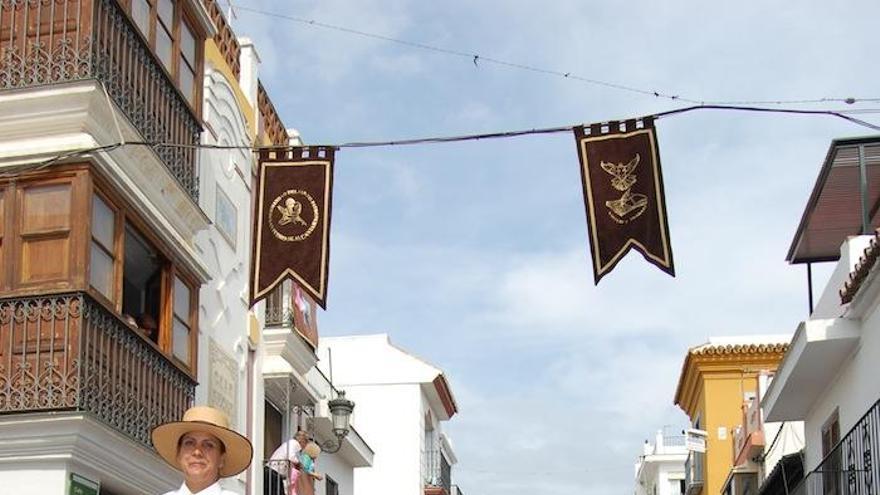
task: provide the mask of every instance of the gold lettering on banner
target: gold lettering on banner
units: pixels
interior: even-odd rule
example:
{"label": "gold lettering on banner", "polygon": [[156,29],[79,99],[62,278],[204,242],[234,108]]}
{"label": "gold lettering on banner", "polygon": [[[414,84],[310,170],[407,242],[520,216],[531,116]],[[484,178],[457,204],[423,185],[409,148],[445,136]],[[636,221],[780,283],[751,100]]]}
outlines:
{"label": "gold lettering on banner", "polygon": [[[282,241],[289,242],[303,241],[313,233],[319,222],[319,212],[317,203],[309,193],[303,190],[293,189],[286,191],[275,198],[269,209],[269,225],[274,237]],[[303,217],[305,204],[311,209],[311,222],[307,222]]]}
{"label": "gold lettering on banner", "polygon": [[615,200],[604,201],[609,210],[608,214],[614,221],[620,224],[626,224],[642,215],[647,208],[647,195],[632,192],[632,187],[638,182],[634,172],[640,161],[640,156],[637,152],[634,158],[625,164],[601,161],[600,165],[603,170],[612,176],[611,184],[614,189],[622,192],[622,196]]}

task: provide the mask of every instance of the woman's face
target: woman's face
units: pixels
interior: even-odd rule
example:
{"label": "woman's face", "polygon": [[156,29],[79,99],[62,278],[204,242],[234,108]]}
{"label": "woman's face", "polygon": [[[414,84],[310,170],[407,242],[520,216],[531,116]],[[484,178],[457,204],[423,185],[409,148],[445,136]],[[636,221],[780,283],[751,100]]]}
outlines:
{"label": "woman's face", "polygon": [[195,482],[199,485],[207,486],[219,479],[219,472],[225,459],[225,454],[223,444],[217,438],[210,434],[196,431],[187,433],[181,438],[178,451],[177,461],[188,482]]}

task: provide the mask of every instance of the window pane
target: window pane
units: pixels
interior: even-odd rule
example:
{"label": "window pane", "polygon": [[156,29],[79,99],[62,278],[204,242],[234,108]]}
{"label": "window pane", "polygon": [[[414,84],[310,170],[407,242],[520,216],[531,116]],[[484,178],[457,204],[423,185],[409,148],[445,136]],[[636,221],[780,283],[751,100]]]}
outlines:
{"label": "window pane", "polygon": [[0,190],[0,280],[2,280],[4,276],[4,266],[5,262],[4,257],[4,234],[5,218],[4,199],[4,195],[2,190]]}
{"label": "window pane", "polygon": [[175,277],[174,290],[174,314],[188,324],[190,320],[190,289],[184,282],[177,277]]}
{"label": "window pane", "polygon": [[92,224],[92,236],[108,250],[112,252],[113,248],[115,216],[113,210],[97,195],[93,197]]}
{"label": "window pane", "polygon": [[173,339],[172,343],[173,351],[173,355],[186,363],[190,363],[189,346],[189,328],[176,317],[173,320]]}
{"label": "window pane", "polygon": [[187,60],[191,66],[195,67],[196,63],[196,40],[189,26],[186,22],[180,22],[180,46],[181,52],[185,60]]}
{"label": "window pane", "polygon": [[149,38],[150,4],[145,0],[132,0],[132,16],[136,24],[143,34],[145,38]]}
{"label": "window pane", "polygon": [[126,225],[124,241],[123,274],[123,313],[134,317],[139,324],[147,319],[156,322],[160,321],[161,290],[162,278],[162,261],[157,250],[130,225]]}
{"label": "window pane", "polygon": [[195,89],[194,82],[195,74],[185,61],[181,61],[180,66],[180,88],[189,103],[194,104],[195,96]]}
{"label": "window pane", "polygon": [[172,40],[170,34],[161,26],[157,26],[156,33],[156,50],[159,57],[169,73],[172,73]]}
{"label": "window pane", "polygon": [[113,260],[94,240],[91,245],[90,274],[90,281],[91,285],[106,297],[111,300],[113,299]]}
{"label": "window pane", "polygon": [[172,0],[159,0],[158,7],[158,14],[161,21],[169,28],[173,25],[173,21],[174,5]]}

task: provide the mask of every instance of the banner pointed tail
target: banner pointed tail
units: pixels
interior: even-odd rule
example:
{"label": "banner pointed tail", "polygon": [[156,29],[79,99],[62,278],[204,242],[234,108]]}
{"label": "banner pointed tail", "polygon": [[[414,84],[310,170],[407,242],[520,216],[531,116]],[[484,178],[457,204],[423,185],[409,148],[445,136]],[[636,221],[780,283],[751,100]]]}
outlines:
{"label": "banner pointed tail", "polygon": [[664,191],[656,133],[652,118],[647,117],[637,120],[574,127],[574,132],[577,145],[588,225],[595,285],[632,249],[639,251],[645,259],[670,275],[675,276],[668,226]]}
{"label": "banner pointed tail", "polygon": [[250,292],[251,307],[279,286],[286,279],[292,280],[326,310],[329,254],[330,223],[331,219],[334,149],[326,147],[296,147],[261,151],[259,157],[254,218]]}

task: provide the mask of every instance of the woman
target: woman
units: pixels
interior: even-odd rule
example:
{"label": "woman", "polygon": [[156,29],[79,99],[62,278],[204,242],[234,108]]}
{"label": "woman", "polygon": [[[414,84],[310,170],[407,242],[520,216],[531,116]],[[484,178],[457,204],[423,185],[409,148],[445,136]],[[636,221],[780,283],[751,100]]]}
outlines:
{"label": "woman", "polygon": [[253,452],[252,446],[246,438],[229,428],[229,421],[225,413],[214,408],[203,406],[195,406],[186,411],[182,421],[166,423],[156,427],[152,433],[153,444],[160,456],[173,467],[183,473],[184,481],[180,488],[164,495],[235,495],[235,492],[220,489],[219,478],[233,476],[245,470],[250,464]]}

